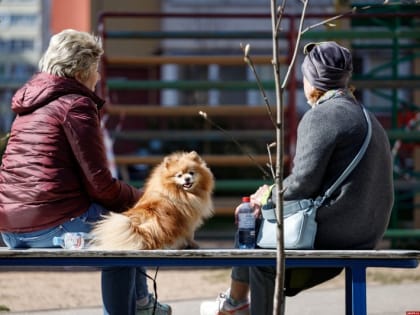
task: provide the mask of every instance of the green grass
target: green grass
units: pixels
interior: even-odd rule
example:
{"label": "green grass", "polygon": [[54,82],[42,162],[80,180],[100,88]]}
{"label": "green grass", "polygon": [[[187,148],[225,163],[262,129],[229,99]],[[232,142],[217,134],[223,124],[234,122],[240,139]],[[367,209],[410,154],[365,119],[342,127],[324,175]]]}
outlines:
{"label": "green grass", "polygon": [[11,310],[6,306],[2,305],[1,305],[0,306],[0,312],[9,311]]}

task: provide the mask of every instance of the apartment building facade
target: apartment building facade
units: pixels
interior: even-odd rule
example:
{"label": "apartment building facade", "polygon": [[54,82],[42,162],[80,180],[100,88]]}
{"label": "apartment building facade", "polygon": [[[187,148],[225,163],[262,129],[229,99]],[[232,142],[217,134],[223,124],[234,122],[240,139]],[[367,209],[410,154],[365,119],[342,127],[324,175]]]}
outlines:
{"label": "apartment building facade", "polygon": [[48,22],[49,0],[2,0],[0,3],[0,131],[8,129],[13,118],[9,109],[10,105],[10,99],[16,89],[32,75],[36,69],[37,63],[45,47],[48,36]]}

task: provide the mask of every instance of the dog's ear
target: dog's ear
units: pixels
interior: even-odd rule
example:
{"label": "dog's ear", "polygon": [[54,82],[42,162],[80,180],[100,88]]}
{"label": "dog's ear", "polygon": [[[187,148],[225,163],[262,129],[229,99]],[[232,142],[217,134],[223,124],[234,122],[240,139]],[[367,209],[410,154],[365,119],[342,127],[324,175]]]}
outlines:
{"label": "dog's ear", "polygon": [[167,170],[172,162],[172,156],[166,156],[163,161],[163,165]]}
{"label": "dog's ear", "polygon": [[203,161],[196,151],[192,151],[188,153],[188,156],[193,160],[197,162],[203,163]]}

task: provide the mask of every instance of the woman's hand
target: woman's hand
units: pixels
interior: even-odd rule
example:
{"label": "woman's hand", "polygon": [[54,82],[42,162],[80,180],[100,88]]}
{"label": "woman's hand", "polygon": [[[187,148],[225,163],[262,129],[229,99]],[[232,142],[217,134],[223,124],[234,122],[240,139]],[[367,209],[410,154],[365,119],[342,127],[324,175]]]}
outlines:
{"label": "woman's hand", "polygon": [[[266,193],[269,189],[271,187],[267,185],[262,185],[264,186],[259,187],[257,191],[253,194],[250,197],[250,202],[251,206],[254,210],[254,217],[259,218],[261,214],[262,198]],[[238,222],[238,214],[240,205],[238,205],[235,210],[235,224],[239,223]]]}
{"label": "woman's hand", "polygon": [[262,199],[269,190],[270,188],[271,187],[267,185],[263,185],[253,194],[250,197],[251,201],[251,205],[254,209],[255,208],[261,209],[262,203]]}

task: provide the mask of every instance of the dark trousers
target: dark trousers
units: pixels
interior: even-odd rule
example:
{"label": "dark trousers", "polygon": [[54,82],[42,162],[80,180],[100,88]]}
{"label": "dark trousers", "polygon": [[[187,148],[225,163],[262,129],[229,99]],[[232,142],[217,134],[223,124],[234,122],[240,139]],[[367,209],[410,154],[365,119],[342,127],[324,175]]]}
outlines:
{"label": "dark trousers", "polygon": [[[251,315],[273,315],[273,304],[275,284],[276,271],[275,267],[251,267],[249,271],[249,281],[251,293]],[[285,296],[293,296],[306,289],[308,289],[333,278],[340,274],[342,270],[341,268],[294,268],[292,269],[286,269],[285,278]]]}

